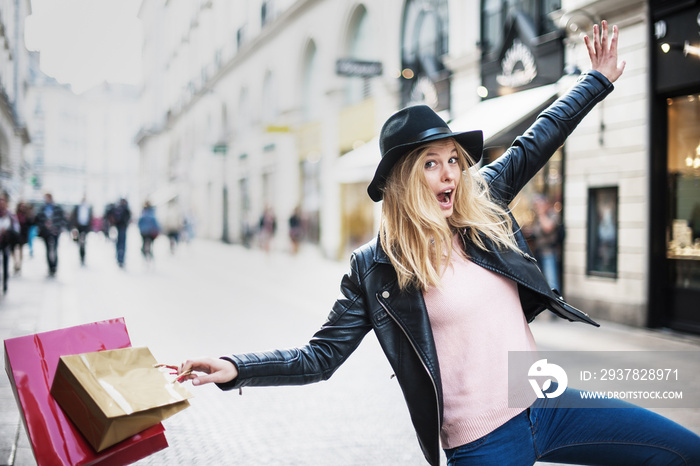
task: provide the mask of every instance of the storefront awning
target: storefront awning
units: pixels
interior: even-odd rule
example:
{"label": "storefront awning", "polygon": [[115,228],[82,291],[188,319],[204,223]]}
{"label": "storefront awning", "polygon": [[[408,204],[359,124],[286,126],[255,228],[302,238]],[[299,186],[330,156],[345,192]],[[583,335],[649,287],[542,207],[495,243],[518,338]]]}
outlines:
{"label": "storefront awning", "polygon": [[480,129],[483,131],[485,147],[490,144],[501,135],[509,131],[529,118],[533,117],[542,110],[558,96],[559,85],[555,83],[500,97],[493,98],[479,103],[470,109],[467,114],[456,118],[449,123],[450,128],[455,132],[468,131]]}
{"label": "storefront awning", "polygon": [[368,183],[374,175],[374,172],[380,160],[379,138],[375,137],[370,141],[340,157],[336,162],[335,167],[335,175],[337,180],[341,183],[353,183],[364,182]]}
{"label": "storefront awning", "polygon": [[172,185],[169,185],[156,190],[150,193],[147,198],[151,205],[156,206],[162,205],[167,203],[172,200],[178,197],[178,191],[176,187]]}
{"label": "storefront awning", "polygon": [[[455,132],[481,129],[484,134],[485,146],[487,146],[499,137],[530,118],[533,118],[558,96],[559,84],[555,83],[512,94],[483,101],[471,108],[467,114],[454,119],[449,124],[450,128]],[[360,147],[345,154],[336,161],[335,168],[335,175],[338,182],[343,183],[368,182],[372,179],[375,170],[380,158],[378,136]]]}

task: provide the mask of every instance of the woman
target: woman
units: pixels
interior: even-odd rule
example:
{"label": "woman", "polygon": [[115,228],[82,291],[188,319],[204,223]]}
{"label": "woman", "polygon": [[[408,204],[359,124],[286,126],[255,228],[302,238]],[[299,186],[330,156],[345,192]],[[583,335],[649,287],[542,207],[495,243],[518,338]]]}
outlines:
{"label": "woman", "polygon": [[0,196],[0,253],[2,256],[2,289],[3,293],[7,292],[9,273],[9,262],[10,256],[14,254],[15,248],[19,242],[19,223],[16,217],[9,209],[7,195],[3,192]]}
{"label": "woman", "polygon": [[[384,200],[379,238],[353,252],[350,272],[342,279],[340,296],[325,323],[304,348],[183,361],[178,372],[195,385],[215,382],[224,390],[246,386],[305,384],[327,379],[373,329],[400,383],[424,455],[430,464],[439,464],[441,442],[450,464],[532,464],[537,461],[566,461],[578,463],[639,464],[652,457],[660,464],[692,464],[700,461],[700,438],[684,428],[641,408],[611,409],[619,403],[610,400],[608,409],[552,409],[555,398],[536,398],[534,391],[517,393],[525,408],[508,407],[507,358],[509,351],[536,349],[527,323],[546,308],[565,319],[597,325],[583,313],[565,303],[549,286],[530,255],[524,238],[507,207],[521,188],[545,163],[592,107],[609,93],[625,66],[617,64],[617,27],[608,41],[607,23],[602,23],[602,34],[596,24],[592,41],[585,38],[594,69],[582,76],[576,86],[541,114],[531,128],[500,158],[478,171],[474,167],[481,157],[483,142],[481,131],[454,133],[429,107],[417,106],[398,111],[385,122],[380,135],[381,160],[367,192],[374,201]],[[575,392],[567,389],[560,399],[575,397]]]}
{"label": "woman", "polygon": [[19,235],[18,246],[15,250],[16,254],[14,264],[14,270],[16,274],[20,274],[23,261],[23,249],[25,244],[29,244],[30,248],[30,256],[32,253],[32,245],[30,242],[30,233],[34,225],[34,215],[33,206],[29,203],[21,201],[17,204],[16,211],[16,217],[19,223]]}

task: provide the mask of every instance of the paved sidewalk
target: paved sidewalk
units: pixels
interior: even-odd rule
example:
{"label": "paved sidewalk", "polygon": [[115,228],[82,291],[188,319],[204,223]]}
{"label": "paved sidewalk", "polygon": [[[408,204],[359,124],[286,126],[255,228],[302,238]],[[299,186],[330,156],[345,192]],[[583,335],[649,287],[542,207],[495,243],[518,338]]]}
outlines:
{"label": "paved sidewalk", "polygon": [[[75,247],[64,234],[61,245],[58,278],[47,278],[43,246],[36,244],[34,258],[26,259],[22,275],[11,277],[8,294],[0,298],[0,340],[116,316],[125,315],[134,344],[146,342],[155,354],[168,354],[170,359],[216,353],[222,348],[264,349],[272,345],[292,345],[322,322],[346,265],[321,258],[313,249],[295,258],[282,253],[265,256],[263,252],[199,240],[170,258],[164,248],[156,249],[156,264],[150,268],[142,264],[132,237],[126,271],[117,270],[110,244],[93,234],[88,243],[88,268],[79,268]],[[368,338],[331,381],[316,386],[281,390],[249,389],[244,397],[221,394],[217,389],[197,388],[192,407],[166,422],[166,434],[171,447],[138,463],[146,465],[161,464],[330,464],[339,465],[368,464],[356,458],[371,458],[370,464],[423,464],[403,403],[376,341]],[[558,320],[538,319],[531,327],[539,347],[544,350],[569,351],[656,351],[660,352],[700,351],[700,337],[668,331],[639,329],[603,321],[600,329]],[[35,463],[6,374],[0,377],[0,465],[25,466]],[[700,434],[700,406],[690,408],[657,410]],[[317,425],[323,416],[332,416],[333,432]],[[235,300],[236,309],[222,310],[222,301]],[[308,282],[294,275],[301,263]],[[334,450],[329,447],[340,436],[344,448]],[[694,368],[700,375],[700,361],[682,361]],[[269,292],[271,284],[285,288],[277,294]],[[265,333],[253,333],[251,329],[267,327]],[[254,309],[255,313],[242,313],[238,308]],[[382,425],[388,417],[393,431]],[[189,333],[193,338],[170,337]],[[336,407],[351,399],[348,408]],[[696,380],[690,388],[696,389],[700,384]],[[292,289],[299,293],[290,300]],[[270,327],[270,318],[279,324]],[[278,312],[285,305],[287,314]]]}
{"label": "paved sidewalk", "polygon": [[[45,257],[36,255],[44,253],[44,248],[35,247],[35,257],[29,257],[29,253],[25,249],[24,269],[21,276],[14,275],[9,280],[7,293],[0,298],[0,339],[4,340],[10,338],[36,333],[39,327],[39,323],[45,310],[46,281],[47,269]],[[0,379],[0,465],[32,464],[17,460],[19,450],[24,450],[24,454],[31,453],[25,429],[21,422],[20,414],[5,369],[3,344],[3,370]],[[29,460],[34,461],[32,456]]]}

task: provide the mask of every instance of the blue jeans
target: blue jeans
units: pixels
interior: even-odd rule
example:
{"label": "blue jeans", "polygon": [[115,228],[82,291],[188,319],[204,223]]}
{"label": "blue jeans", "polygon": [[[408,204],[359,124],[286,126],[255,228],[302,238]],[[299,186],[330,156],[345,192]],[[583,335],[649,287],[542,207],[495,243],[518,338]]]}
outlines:
{"label": "blue jeans", "polygon": [[59,235],[48,234],[50,235],[45,236],[44,239],[46,246],[46,254],[49,271],[51,275],[55,274],[57,269],[58,259],[57,252]]}
{"label": "blue jeans", "polygon": [[120,265],[124,265],[125,257],[126,246],[127,228],[126,226],[121,226],[117,228],[116,251],[117,255],[117,260]]}
{"label": "blue jeans", "polygon": [[445,451],[449,465],[512,466],[532,465],[537,461],[560,463],[604,465],[700,465],[700,437],[689,430],[660,415],[620,400],[600,400],[599,408],[556,408],[559,403],[565,402],[570,406],[573,401],[581,399],[578,390],[568,389],[560,397],[539,399],[529,408],[492,432],[483,437],[465,445]]}
{"label": "blue jeans", "polygon": [[550,287],[561,292],[561,288],[559,282],[559,275],[557,257],[556,253],[547,253],[539,255],[538,259],[543,272]]}

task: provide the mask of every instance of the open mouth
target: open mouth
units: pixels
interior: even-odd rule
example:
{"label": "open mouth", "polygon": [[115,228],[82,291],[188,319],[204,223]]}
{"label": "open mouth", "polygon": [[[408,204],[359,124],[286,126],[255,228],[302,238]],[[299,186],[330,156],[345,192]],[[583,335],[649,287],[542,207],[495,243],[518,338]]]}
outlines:
{"label": "open mouth", "polygon": [[453,191],[452,189],[448,189],[438,194],[437,197],[438,202],[442,205],[446,205],[450,204]]}

